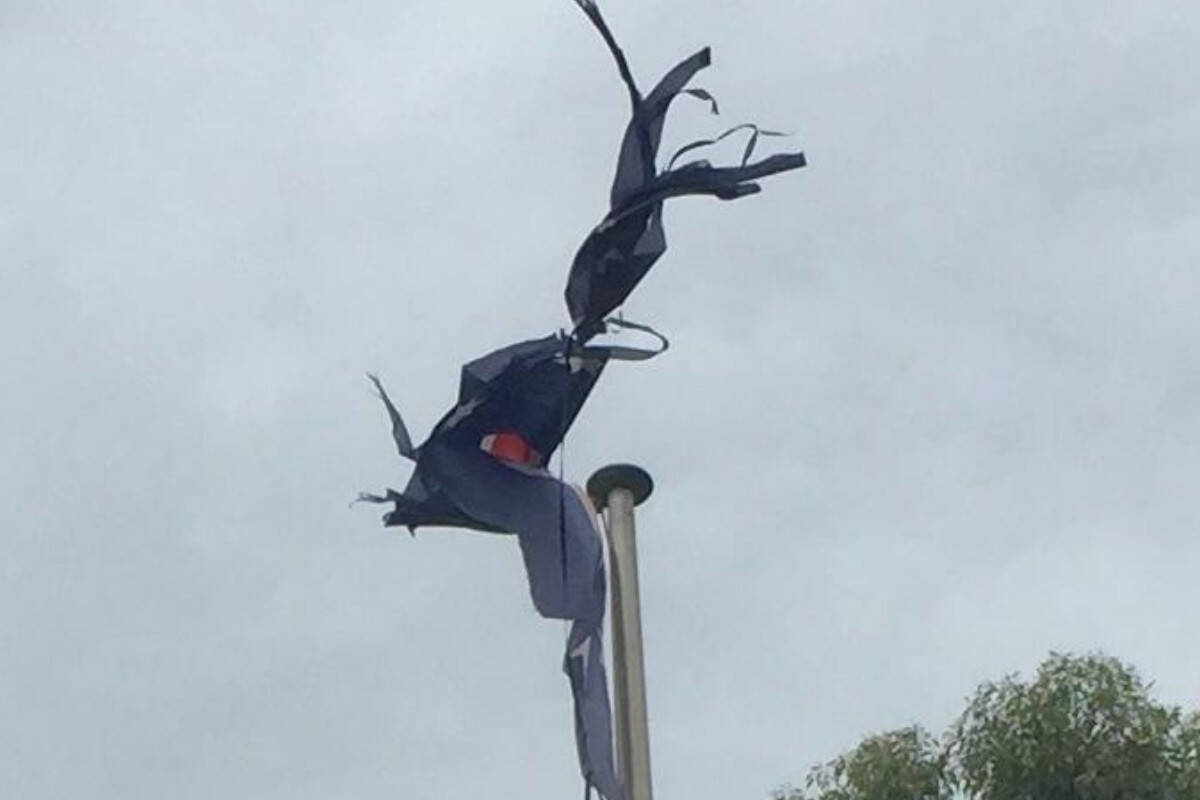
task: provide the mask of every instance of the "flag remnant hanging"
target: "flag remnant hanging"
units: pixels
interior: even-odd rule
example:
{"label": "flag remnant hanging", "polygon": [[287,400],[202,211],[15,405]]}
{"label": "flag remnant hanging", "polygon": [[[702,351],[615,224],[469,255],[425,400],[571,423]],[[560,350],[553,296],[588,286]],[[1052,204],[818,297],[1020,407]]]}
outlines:
{"label": "flag remnant hanging", "polygon": [[[718,104],[706,90],[686,87],[697,72],[711,64],[710,49],[706,47],[677,64],[643,97],[617,44],[594,2],[575,0],[602,35],[613,56],[630,97],[632,112],[622,141],[610,197],[610,210],[584,241],[572,263],[564,296],[576,336],[586,340],[603,328],[603,319],[621,304],[667,248],[662,219],[663,205],[668,198],[687,195],[708,195],[730,201],[762,190],[756,180],[807,165],[803,152],[777,154],[756,162],[749,162],[760,137],[783,135],[751,124],[738,125],[713,138],[696,140],[679,149],[661,172],[655,167],[666,115],[673,101],[682,93],[707,101],[715,114]],[[674,167],[679,156],[713,144],[743,129],[750,132],[740,165],[717,168],[705,160],[694,160]]]}
{"label": "flag remnant hanging", "polygon": [[[611,713],[603,655],[602,630],[607,591],[602,542],[595,510],[583,492],[551,474],[547,466],[609,362],[648,360],[667,349],[668,341],[648,326],[611,317],[667,249],[662,217],[664,201],[677,196],[704,195],[731,200],[761,191],[757,180],[807,165],[803,153],[782,153],[751,162],[759,138],[782,135],[745,123],[681,147],[660,171],[657,162],[665,117],[673,101],[682,94],[708,102],[714,114],[718,104],[706,90],[687,86],[696,73],[711,63],[707,47],[678,63],[643,97],[624,57],[594,0],[575,0],[604,39],[630,97],[632,112],[622,140],[606,215],[584,240],[571,264],[564,294],[572,331],[512,344],[482,356],[462,367],[457,400],[420,446],[415,448],[402,417],[377,376],[369,375],[390,418],[396,449],[416,465],[403,492],[361,493],[359,500],[393,506],[383,517],[386,526],[458,528],[515,535],[521,551],[534,607],[542,617],[571,621],[562,667],[571,685],[578,755],[587,793],[594,788],[604,800],[625,800],[625,791],[614,767]],[[740,164],[720,167],[698,159],[675,165],[682,156],[746,130],[749,134]],[[591,340],[611,327],[639,330],[659,339],[656,349],[594,344]]]}
{"label": "flag remnant hanging", "polygon": [[[656,350],[610,345],[581,345],[563,333],[513,344],[468,363],[462,368],[457,404],[439,421],[425,443],[415,448],[402,417],[378,378],[370,375],[390,418],[397,451],[417,464],[403,494],[389,489],[385,495],[359,494],[362,501],[394,505],[383,519],[388,526],[443,526],[517,535],[535,608],[542,617],[572,621],[563,663],[574,697],[577,743],[583,776],[607,800],[620,800],[622,794],[613,763],[611,715],[603,657],[602,632],[606,593],[603,551],[596,513],[584,493],[551,475],[546,465],[608,362],[648,360],[668,347],[664,338]],[[648,327],[613,319],[617,326],[634,327],[653,333]]]}

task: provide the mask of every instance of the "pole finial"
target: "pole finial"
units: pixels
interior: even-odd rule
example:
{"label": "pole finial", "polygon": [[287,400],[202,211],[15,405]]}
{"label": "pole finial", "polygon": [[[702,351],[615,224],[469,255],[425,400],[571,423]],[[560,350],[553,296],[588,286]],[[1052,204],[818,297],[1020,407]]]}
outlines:
{"label": "pole finial", "polygon": [[614,489],[623,488],[629,490],[633,496],[634,506],[641,505],[651,494],[654,486],[652,478],[646,470],[633,464],[611,464],[596,471],[587,481],[587,491],[598,511],[607,505],[609,495]]}

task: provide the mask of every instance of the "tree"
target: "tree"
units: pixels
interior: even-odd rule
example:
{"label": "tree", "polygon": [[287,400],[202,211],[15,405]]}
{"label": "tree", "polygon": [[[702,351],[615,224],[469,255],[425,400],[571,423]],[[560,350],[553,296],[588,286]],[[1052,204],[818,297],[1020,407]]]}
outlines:
{"label": "tree", "polygon": [[1134,669],[1112,658],[1096,655],[1080,658],[1055,654],[1040,666],[1034,680],[1026,685],[1013,676],[982,685],[948,736],[948,748],[957,781],[969,796],[989,800],[1025,800],[1029,798],[1081,800],[1197,800],[1198,794],[1183,794],[1190,783],[1194,788],[1200,766],[1195,748],[1196,716],[1185,719],[1180,709],[1157,704]]}
{"label": "tree", "polygon": [[960,717],[939,740],[918,726],[868,737],[853,750],[810,771],[805,789],[778,790],[776,800],[1005,800],[1200,800],[1200,712],[1185,716],[1179,708],[1161,705],[1151,698],[1150,689],[1133,668],[1105,655],[1051,655],[1027,684],[1014,675],[980,686]]}
{"label": "tree", "polygon": [[806,782],[808,790],[782,790],[775,793],[774,800],[939,800],[950,800],[952,793],[944,777],[944,754],[937,740],[920,725],[868,737],[853,750],[811,770]]}

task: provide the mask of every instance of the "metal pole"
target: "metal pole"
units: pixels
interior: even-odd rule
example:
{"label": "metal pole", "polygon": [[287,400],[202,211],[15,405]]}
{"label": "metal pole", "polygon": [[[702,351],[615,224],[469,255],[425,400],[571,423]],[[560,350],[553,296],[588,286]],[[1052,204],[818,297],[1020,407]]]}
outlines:
{"label": "metal pole", "polygon": [[588,492],[599,509],[607,509],[605,524],[610,554],[612,599],[611,622],[613,634],[614,694],[618,771],[629,800],[652,800],[648,725],[640,610],[634,508],[651,494],[653,483],[648,473],[636,466],[622,464],[607,466],[596,472],[588,481]]}

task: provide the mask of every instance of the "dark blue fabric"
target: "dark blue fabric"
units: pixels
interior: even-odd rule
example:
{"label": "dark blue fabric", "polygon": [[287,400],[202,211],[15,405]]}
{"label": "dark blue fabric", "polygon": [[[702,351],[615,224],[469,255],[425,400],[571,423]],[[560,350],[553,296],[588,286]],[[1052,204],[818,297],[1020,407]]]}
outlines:
{"label": "dark blue fabric", "polygon": [[[633,97],[633,112],[623,137],[610,196],[610,209],[599,225],[589,233],[574,257],[564,295],[576,338],[583,343],[602,330],[604,318],[621,305],[667,248],[662,222],[663,203],[668,198],[683,195],[708,195],[729,201],[761,190],[753,180],[806,165],[802,153],[789,153],[736,167],[716,168],[701,160],[658,173],[656,161],[667,110],[697,72],[711,64],[710,50],[706,47],[685,59],[668,72],[643,100],[627,73],[620,51],[609,41]],[[609,40],[610,36],[594,5],[589,4],[588,14]],[[706,92],[699,91],[699,96],[712,99]],[[745,161],[753,148],[748,146]]]}
{"label": "dark blue fabric", "polygon": [[[384,517],[385,524],[406,527],[447,526],[517,534],[534,605],[541,616],[572,621],[562,667],[572,686],[579,762],[587,786],[595,787],[605,800],[625,800],[613,759],[611,713],[603,660],[602,631],[606,589],[602,541],[588,500],[544,469],[610,359],[641,360],[657,352],[587,345],[668,247],[661,218],[666,199],[684,195],[707,195],[730,200],[760,191],[756,179],[806,165],[803,153],[788,153],[747,164],[761,132],[755,125],[739,167],[715,167],[702,160],[658,171],[656,161],[666,114],[675,97],[684,91],[717,106],[709,93],[686,86],[696,73],[711,63],[707,47],[680,62],[643,98],[625,58],[593,0],[575,0],[602,34],[629,92],[633,112],[622,141],[605,217],[586,238],[573,259],[564,293],[574,332],[521,342],[488,354],[462,367],[457,401],[420,447],[414,448],[401,416],[377,379],[372,376],[390,417],[397,451],[417,463],[405,491],[360,495],[361,499],[394,506]],[[535,453],[528,464],[516,465],[499,460],[481,448],[486,436],[515,433]],[[684,146],[682,154],[716,141],[719,137]]]}
{"label": "dark blue fabric", "polygon": [[[364,494],[361,499],[395,505],[384,518],[385,525],[414,528],[430,525],[461,527],[490,532],[515,530],[471,513],[453,493],[447,491],[448,482],[462,486],[461,477],[448,470],[435,468],[428,457],[431,447],[438,443],[465,453],[480,452],[481,439],[490,434],[509,432],[518,434],[541,456],[536,466],[544,465],[559,445],[609,360],[605,348],[581,348],[563,335],[553,335],[500,348],[462,367],[457,404],[437,424],[426,442],[415,450],[416,469],[403,493],[389,489],[384,496]],[[394,430],[404,430],[403,422],[379,380],[372,377],[387,408]]]}
{"label": "dark blue fabric", "polygon": [[[603,662],[602,633],[607,591],[602,546],[594,512],[582,496],[543,468],[603,370],[609,351],[601,347],[580,348],[561,335],[506,346],[466,365],[462,371],[458,404],[440,420],[428,439],[415,452],[416,467],[403,494],[389,489],[385,496],[364,495],[364,499],[394,504],[384,523],[412,527],[427,525],[453,526],[485,531],[515,533],[522,553],[533,605],[541,616],[573,622],[562,665],[572,688],[577,745],[583,778],[607,800],[624,800],[614,767],[610,705]],[[516,433],[542,455],[540,461],[529,465],[515,465],[499,460],[480,448],[483,437],[500,432]],[[396,431],[404,424],[379,381],[375,381]]]}

